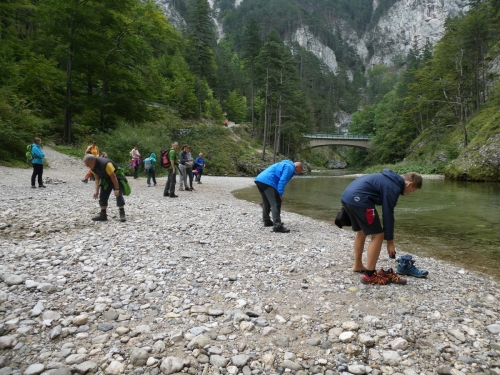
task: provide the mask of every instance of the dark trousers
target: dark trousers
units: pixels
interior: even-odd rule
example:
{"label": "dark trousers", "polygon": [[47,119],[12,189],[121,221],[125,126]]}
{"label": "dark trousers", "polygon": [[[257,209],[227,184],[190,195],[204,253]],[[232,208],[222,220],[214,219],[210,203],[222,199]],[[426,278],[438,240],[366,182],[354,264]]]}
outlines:
{"label": "dark trousers", "polygon": [[138,173],[139,165],[136,165],[134,168],[134,179],[137,179],[138,177]]}
{"label": "dark trousers", "polygon": [[186,167],[185,172],[189,178],[189,182],[190,188],[194,187],[192,186],[193,180],[193,175],[192,168],[187,168]]}
{"label": "dark trousers", "polygon": [[166,196],[175,194],[176,174],[177,173],[173,173],[175,167],[171,168],[173,169],[169,169],[167,181],[165,186],[163,195]]}
{"label": "dark trousers", "polygon": [[201,177],[203,173],[203,169],[198,169],[198,173],[196,179],[196,181],[200,181],[201,179]]}
{"label": "dark trousers", "polygon": [[[111,180],[108,180],[108,187],[106,190],[102,184],[100,187],[99,200],[99,204],[101,207],[101,209],[106,208],[108,205],[108,201],[112,191],[114,196],[114,186]],[[123,187],[120,181],[118,181],[119,183],[119,195],[120,196],[116,197],[116,202],[118,207],[122,207],[126,204],[125,203],[123,195]]]}
{"label": "dark trousers", "polygon": [[272,213],[272,217],[275,227],[281,226],[281,220],[280,216],[281,208],[281,198],[277,190],[273,187],[269,185],[259,182],[255,182],[261,195],[263,203],[263,221],[270,220],[269,214]]}
{"label": "dark trousers", "polygon": [[155,170],[153,169],[149,169],[148,171],[147,184],[150,185],[150,183],[151,177],[155,186],[156,185]]}
{"label": "dark trousers", "polygon": [[38,176],[38,182],[39,186],[43,186],[43,178],[42,180],[43,172],[43,164],[37,164],[33,163],[33,172],[31,178],[31,185],[34,186],[35,186],[36,177]]}

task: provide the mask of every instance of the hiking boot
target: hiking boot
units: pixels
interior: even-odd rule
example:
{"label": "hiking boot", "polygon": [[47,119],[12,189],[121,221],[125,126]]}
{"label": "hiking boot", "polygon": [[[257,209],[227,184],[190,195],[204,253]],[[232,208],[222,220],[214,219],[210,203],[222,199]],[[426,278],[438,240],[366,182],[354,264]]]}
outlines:
{"label": "hiking boot", "polygon": [[190,190],[192,191],[196,190],[192,187],[190,187]]}
{"label": "hiking boot", "polygon": [[34,189],[36,189],[36,186],[30,186]]}
{"label": "hiking boot", "polygon": [[398,264],[396,271],[398,274],[416,277],[419,278],[424,278],[428,276],[428,270],[420,270],[414,265],[415,261],[413,260],[411,255],[404,255],[399,258],[396,261]]}
{"label": "hiking boot", "polygon": [[39,188],[46,188],[46,185],[40,185]]}
{"label": "hiking boot", "polygon": [[98,215],[92,218],[93,221],[107,221],[107,213],[105,211],[101,211]]}
{"label": "hiking boot", "polygon": [[126,222],[126,220],[125,211],[120,210],[120,222]]}
{"label": "hiking boot", "polygon": [[384,269],[380,269],[378,272],[379,277],[380,276],[388,279],[389,283],[399,284],[401,285],[405,285],[407,284],[407,280],[398,276],[394,272],[392,268],[391,268],[386,271]]}
{"label": "hiking boot", "polygon": [[171,198],[177,198],[178,196],[179,195],[171,194],[168,196]]}
{"label": "hiking boot", "polygon": [[265,220],[263,221],[264,225],[264,227],[270,227],[274,226],[274,224],[272,220],[270,219]]}
{"label": "hiking boot", "polygon": [[88,181],[89,180],[85,179],[80,180],[85,183],[88,183]]}
{"label": "hiking boot", "polygon": [[380,276],[376,273],[375,273],[371,276],[369,276],[365,273],[361,278],[361,282],[364,284],[370,284],[385,285],[389,283],[389,281],[387,278]]}
{"label": "hiking boot", "polygon": [[290,229],[287,229],[284,225],[280,223],[281,224],[275,225],[274,224],[273,231],[273,232],[280,233],[289,233],[290,231]]}

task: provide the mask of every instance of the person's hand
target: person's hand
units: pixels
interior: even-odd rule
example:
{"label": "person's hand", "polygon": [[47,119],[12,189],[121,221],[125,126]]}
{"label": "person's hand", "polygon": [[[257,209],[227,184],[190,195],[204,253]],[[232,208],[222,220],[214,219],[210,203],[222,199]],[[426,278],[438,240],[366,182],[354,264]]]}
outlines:
{"label": "person's hand", "polygon": [[284,200],[283,196],[280,197],[282,203]]}
{"label": "person's hand", "polygon": [[118,188],[117,190],[114,190],[114,193],[115,197],[118,197],[120,192]]}
{"label": "person's hand", "polygon": [[93,195],[93,199],[96,199],[94,200],[98,199],[99,196],[99,192],[95,192]]}
{"label": "person's hand", "polygon": [[176,169],[174,167],[173,170],[172,174],[175,174],[176,173]]}
{"label": "person's hand", "polygon": [[389,256],[389,258],[394,259],[395,259],[396,255],[395,245],[393,240],[389,241],[387,241],[387,249]]}

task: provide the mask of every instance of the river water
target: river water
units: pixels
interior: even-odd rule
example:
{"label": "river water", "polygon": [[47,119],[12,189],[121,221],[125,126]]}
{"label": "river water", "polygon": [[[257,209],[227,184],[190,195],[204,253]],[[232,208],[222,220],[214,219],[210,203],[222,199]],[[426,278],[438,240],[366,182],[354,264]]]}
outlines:
{"label": "river water", "polygon": [[[425,179],[422,189],[407,196],[400,196],[395,212],[395,237],[397,254],[410,253],[446,260],[467,269],[483,272],[500,281],[500,183],[457,182],[438,179]],[[355,177],[344,176],[348,171],[329,171],[294,177],[286,187],[282,209],[333,223],[334,218],[340,207],[340,197],[344,189]],[[238,198],[256,202],[261,200],[256,186],[235,191],[234,195]],[[378,213],[382,214],[380,206]]]}

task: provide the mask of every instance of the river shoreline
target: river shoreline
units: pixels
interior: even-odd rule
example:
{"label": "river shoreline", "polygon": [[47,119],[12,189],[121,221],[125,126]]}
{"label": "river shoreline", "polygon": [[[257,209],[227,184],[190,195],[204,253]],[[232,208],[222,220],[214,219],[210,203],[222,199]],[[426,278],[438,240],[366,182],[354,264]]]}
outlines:
{"label": "river shoreline", "polygon": [[[292,233],[276,234],[261,226],[259,204],[236,199],[230,192],[253,184],[253,178],[204,176],[194,192],[177,192],[179,199],[162,197],[165,178],[158,179],[158,186],[147,188],[145,178],[130,180],[133,193],[126,199],[127,224],[112,220],[105,223],[92,223],[89,218],[99,210],[92,197],[93,185],[81,183],[85,170],[81,162],[46,149],[50,165],[43,174],[55,181],[45,189],[31,189],[28,182],[31,171],[0,167],[3,178],[0,184],[0,279],[0,374],[10,374],[129,373],[150,375],[181,373],[273,374],[288,370],[300,375],[317,373],[331,375],[338,373],[368,374],[500,374],[500,285],[488,277],[430,258],[416,257],[418,267],[430,270],[428,279],[408,279],[408,285],[367,286],[360,283],[360,276],[352,272],[352,234],[327,223],[285,211],[282,218]],[[395,267],[384,249],[377,267]],[[116,219],[118,211],[112,199],[108,210],[111,219]]]}

